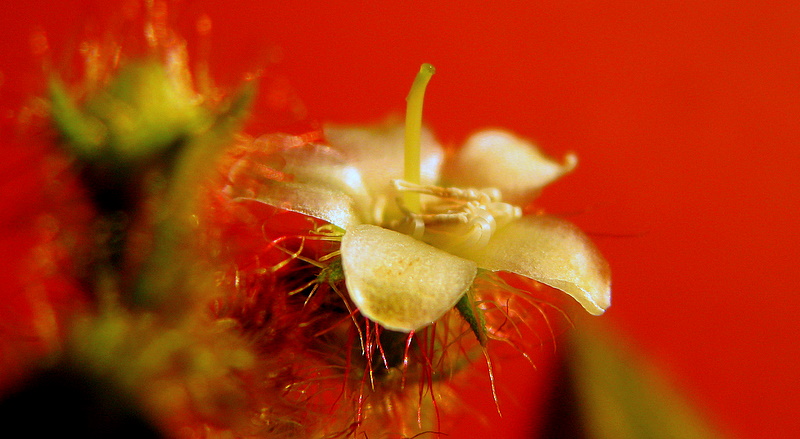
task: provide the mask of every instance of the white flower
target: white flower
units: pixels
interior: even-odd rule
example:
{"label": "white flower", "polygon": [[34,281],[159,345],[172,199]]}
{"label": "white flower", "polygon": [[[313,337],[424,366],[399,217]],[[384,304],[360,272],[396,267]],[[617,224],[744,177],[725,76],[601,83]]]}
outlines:
{"label": "white flower", "polygon": [[[251,199],[326,221],[342,229],[341,258],[348,293],[363,315],[389,329],[409,332],[431,324],[451,309],[470,288],[479,270],[505,271],[524,276],[568,293],[592,314],[601,315],[610,304],[610,267],[585,234],[563,219],[544,215],[522,216],[522,209],[543,187],[574,168],[577,158],[568,154],[563,165],[543,155],[534,145],[503,130],[482,131],[472,136],[454,156],[446,161],[444,151],[429,132],[423,132],[421,154],[421,184],[403,182],[403,126],[389,124],[377,127],[327,127],[325,131],[330,145],[300,142],[288,135],[274,135],[260,140],[271,147],[268,163],[254,164],[252,157],[232,169],[229,196]],[[274,166],[279,163],[288,179],[262,178],[257,184],[237,185],[244,173],[252,173],[253,166]],[[416,213],[404,206],[405,193],[420,193],[422,209]]]}

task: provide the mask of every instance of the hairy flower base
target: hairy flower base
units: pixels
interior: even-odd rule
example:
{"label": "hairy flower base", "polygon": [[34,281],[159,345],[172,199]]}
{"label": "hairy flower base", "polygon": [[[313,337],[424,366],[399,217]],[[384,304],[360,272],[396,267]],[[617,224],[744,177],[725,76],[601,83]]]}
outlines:
{"label": "hairy flower base", "polygon": [[[458,410],[451,384],[457,372],[482,356],[484,348],[467,321],[449,303],[443,316],[430,317],[437,323],[412,332],[390,330],[366,318],[346,280],[340,248],[349,239],[375,239],[354,234],[349,237],[301,215],[252,201],[235,201],[219,196],[214,202],[212,222],[219,230],[213,233],[221,261],[229,261],[228,269],[220,274],[221,283],[230,294],[215,301],[213,312],[217,319],[232,320],[256,350],[259,363],[273,372],[262,377],[264,389],[254,393],[281,401],[268,412],[253,413],[255,423],[273,432],[286,430],[286,437],[361,432],[368,432],[369,437],[384,437],[388,432],[411,436],[423,431],[441,431],[438,415]],[[542,300],[546,295],[534,293],[542,287],[528,284],[515,288],[496,275],[483,271],[474,281],[471,277],[463,288],[477,285],[473,299],[487,339],[500,341],[523,355],[541,348],[549,320],[561,313]],[[399,235],[419,245],[413,238],[375,226],[364,225],[365,230]],[[415,316],[419,309],[408,312]]]}
{"label": "hairy flower base", "polygon": [[[258,414],[263,425],[295,424],[330,434],[372,430],[379,438],[390,429],[410,436],[427,429],[438,430],[435,419],[441,405],[437,395],[447,390],[454,373],[479,358],[488,359],[487,342],[501,342],[526,357],[549,338],[543,337],[553,316],[562,313],[545,299],[549,295],[536,279],[567,291],[593,312],[603,312],[608,270],[587,239],[568,223],[548,216],[520,217],[521,208],[503,202],[499,190],[465,190],[387,180],[384,195],[364,186],[370,174],[348,164],[346,152],[291,136],[274,134],[255,139],[242,138],[238,149],[232,149],[221,171],[227,183],[221,194],[213,194],[211,225],[219,229],[211,242],[221,247],[215,252],[232,265],[222,275],[230,295],[215,302],[214,312],[218,319],[233,319],[269,364],[282,364],[281,372],[266,380],[270,387],[286,389],[282,397],[287,407],[303,402],[315,416]],[[399,191],[414,190],[427,196],[420,215],[394,204]],[[462,240],[472,245],[431,245],[432,235],[449,229],[460,238],[469,233],[480,238]],[[402,230],[404,216],[420,221],[417,237],[365,222],[369,217]],[[507,259],[514,258],[523,277],[493,272],[499,264],[503,271],[516,272]],[[529,247],[505,244],[507,239],[530,241]],[[363,167],[369,153],[360,152]],[[590,296],[599,292],[596,305]],[[419,410],[428,404],[435,410]]]}

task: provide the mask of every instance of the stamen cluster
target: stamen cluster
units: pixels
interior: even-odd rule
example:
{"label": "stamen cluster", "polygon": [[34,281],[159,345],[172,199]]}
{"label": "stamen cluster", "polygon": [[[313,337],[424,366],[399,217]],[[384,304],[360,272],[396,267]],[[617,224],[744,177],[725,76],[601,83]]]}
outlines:
{"label": "stamen cluster", "polygon": [[[522,216],[522,209],[518,206],[503,202],[500,190],[495,188],[478,189],[470,188],[466,189],[415,184],[402,180],[394,180],[393,184],[398,193],[397,204],[405,216],[394,228],[415,238],[429,243],[437,247],[452,250],[460,248],[478,249],[485,246],[497,229]],[[435,197],[423,205],[421,213],[414,212],[406,206],[402,195],[408,191]]]}

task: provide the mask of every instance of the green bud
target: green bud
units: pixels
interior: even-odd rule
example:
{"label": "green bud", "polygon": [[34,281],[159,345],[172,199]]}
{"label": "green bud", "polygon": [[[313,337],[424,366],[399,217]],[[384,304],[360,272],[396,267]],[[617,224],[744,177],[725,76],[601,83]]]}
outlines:
{"label": "green bud", "polygon": [[133,164],[159,155],[195,133],[208,127],[211,122],[211,115],[200,104],[200,98],[183,79],[170,74],[164,65],[154,61],[140,61],[123,66],[107,86],[89,95],[81,109],[59,81],[53,78],[50,85],[53,118],[56,126],[70,150],[86,161],[106,161],[124,165]]}

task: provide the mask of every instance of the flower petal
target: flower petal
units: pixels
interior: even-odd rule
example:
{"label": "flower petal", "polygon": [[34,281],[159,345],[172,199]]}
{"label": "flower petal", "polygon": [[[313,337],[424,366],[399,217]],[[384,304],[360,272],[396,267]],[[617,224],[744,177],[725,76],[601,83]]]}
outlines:
{"label": "flower petal", "polygon": [[511,133],[499,130],[485,130],[472,135],[445,168],[445,178],[448,184],[461,187],[488,188],[496,188],[501,191],[504,201],[516,204],[521,204],[545,186],[573,169],[577,164],[577,157],[571,153],[565,157],[564,164],[560,164],[542,153],[534,144]]}
{"label": "flower petal", "polygon": [[454,307],[471,285],[476,274],[476,264],[443,251],[403,234],[373,225],[358,225],[347,230],[341,244],[342,261],[347,288],[351,298],[363,315],[390,330],[409,332],[430,324]]}
{"label": "flower petal", "polygon": [[[345,155],[347,162],[359,170],[366,186],[377,205],[378,211],[375,218],[370,218],[369,223],[383,223],[389,219],[398,217],[399,213],[393,201],[395,193],[391,180],[404,178],[404,124],[389,121],[383,124],[369,127],[326,125],[323,130],[331,145]],[[421,138],[421,184],[434,184],[438,181],[444,155],[443,148],[436,141],[431,131],[423,127]],[[381,211],[384,207],[389,209],[385,214]]]}
{"label": "flower petal", "polygon": [[357,169],[346,164],[341,153],[325,145],[298,142],[296,137],[283,134],[271,134],[257,139],[253,144],[253,149],[240,158],[231,168],[228,174],[229,184],[225,190],[228,195],[236,199],[250,199],[284,209],[321,219],[344,229],[361,222],[370,215],[371,201]]}
{"label": "flower petal", "polygon": [[495,271],[507,271],[522,275],[563,291],[573,297],[591,314],[600,315],[609,307],[611,302],[610,271],[608,264],[586,235],[570,223],[554,217],[541,215],[524,217],[497,231],[485,248],[464,256],[476,261],[479,267]]}
{"label": "flower petal", "polygon": [[357,168],[347,163],[345,157],[338,151],[328,146],[316,144],[306,144],[301,146],[284,150],[280,153],[287,163],[282,172],[293,175],[293,181],[300,183],[306,183],[342,192],[351,198],[354,206],[359,213],[366,217],[372,209],[370,197],[361,174]]}
{"label": "flower petal", "polygon": [[235,197],[239,200],[255,200],[282,209],[299,213],[326,221],[345,230],[362,222],[351,198],[342,192],[316,185],[288,182],[270,181],[260,185],[258,191],[250,196]]}

